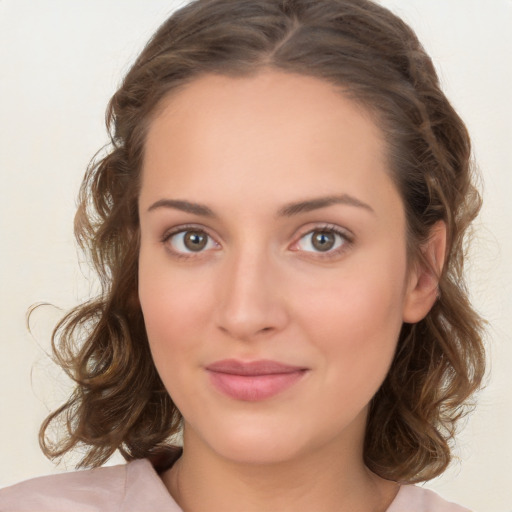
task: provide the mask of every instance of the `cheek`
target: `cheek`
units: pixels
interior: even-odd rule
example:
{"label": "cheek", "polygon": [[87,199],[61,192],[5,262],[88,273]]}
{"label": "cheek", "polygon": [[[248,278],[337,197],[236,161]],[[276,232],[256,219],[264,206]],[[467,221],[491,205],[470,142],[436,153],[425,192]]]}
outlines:
{"label": "cheek", "polygon": [[212,293],[206,293],[201,276],[195,276],[193,280],[186,273],[173,271],[169,265],[161,265],[153,258],[148,265],[142,252],[139,267],[139,298],[142,310],[151,351],[159,373],[164,378],[171,368],[181,367],[180,361],[185,361],[193,357],[194,351],[202,340],[201,331],[207,323],[209,307],[208,300]]}
{"label": "cheek", "polygon": [[302,319],[302,329],[308,332],[308,337],[324,355],[328,370],[326,374],[331,381],[344,384],[337,387],[346,391],[347,395],[365,393],[373,395],[385,377],[391,363],[396,347],[402,323],[403,294],[404,288],[401,276],[405,275],[405,260],[395,261],[390,258],[387,264],[383,263],[372,266],[365,265],[364,273],[352,267],[338,276],[334,276],[309,288],[304,295],[309,299],[300,303],[300,312],[295,316]]}
{"label": "cheek", "polygon": [[144,318],[150,349],[155,366],[160,377],[173,401],[180,411],[187,413],[187,405],[192,403],[197,394],[199,363],[198,356],[201,350],[201,342],[205,336],[201,330],[206,324],[206,317],[204,305],[206,295],[198,290],[194,281],[180,279],[180,275],[168,275],[165,269],[158,273],[142,266],[139,281],[139,296]]}

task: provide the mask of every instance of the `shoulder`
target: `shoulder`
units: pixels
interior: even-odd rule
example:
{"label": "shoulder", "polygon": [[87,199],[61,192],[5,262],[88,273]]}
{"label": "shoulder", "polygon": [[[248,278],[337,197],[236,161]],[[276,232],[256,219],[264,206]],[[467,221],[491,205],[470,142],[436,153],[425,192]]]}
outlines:
{"label": "shoulder", "polygon": [[108,512],[118,510],[125,493],[128,464],[108,467],[102,467],[93,469],[46,476],[31,479],[0,490],[0,512],[47,511],[58,512],[62,511],[87,512],[94,512],[99,511]]}
{"label": "shoulder", "polygon": [[168,492],[150,460],[146,459],[138,459],[127,464],[41,477],[25,481],[0,490],[0,512],[120,512],[139,512],[143,510],[157,510],[161,512],[182,512]]}
{"label": "shoulder", "polygon": [[413,485],[406,485],[401,487],[399,493],[387,511],[388,512],[470,512],[468,509],[454,503],[446,501],[433,491]]}

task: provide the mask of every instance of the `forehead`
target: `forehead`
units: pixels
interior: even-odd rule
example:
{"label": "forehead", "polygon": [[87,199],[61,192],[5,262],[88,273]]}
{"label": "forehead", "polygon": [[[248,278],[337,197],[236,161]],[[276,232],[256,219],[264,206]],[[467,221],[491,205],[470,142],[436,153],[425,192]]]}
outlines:
{"label": "forehead", "polygon": [[165,192],[175,195],[196,193],[202,200],[219,192],[245,195],[248,199],[259,194],[259,199],[286,202],[284,195],[309,196],[316,194],[332,194],[334,186],[339,193],[361,193],[370,186],[389,185],[383,134],[367,111],[328,82],[309,76],[268,70],[249,77],[232,77],[210,74],[198,78],[164,100],[150,126],[146,141],[141,194],[141,201]]}
{"label": "forehead", "polygon": [[218,74],[204,74],[173,92],[162,100],[150,125],[148,139],[151,144],[151,133],[162,128],[172,131],[172,124],[180,123],[179,133],[184,133],[184,129],[192,127],[196,129],[203,127],[215,136],[233,134],[237,126],[243,126],[248,135],[255,134],[258,128],[263,127],[267,130],[287,127],[288,133],[281,132],[280,142],[285,142],[287,137],[302,134],[307,131],[316,138],[327,135],[330,128],[343,129],[343,125],[356,136],[355,125],[376,139],[383,139],[383,133],[376,125],[368,110],[348,97],[347,91],[324,80],[306,75],[269,69],[264,69],[251,76],[234,77]]}

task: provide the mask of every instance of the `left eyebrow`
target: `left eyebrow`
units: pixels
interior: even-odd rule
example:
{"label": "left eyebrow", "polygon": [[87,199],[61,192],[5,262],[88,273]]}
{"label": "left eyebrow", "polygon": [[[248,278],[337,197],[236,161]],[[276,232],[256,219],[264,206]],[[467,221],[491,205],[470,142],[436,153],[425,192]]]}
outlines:
{"label": "left eyebrow", "polygon": [[277,216],[289,217],[298,214],[307,212],[337,204],[347,205],[364,209],[372,213],[376,213],[371,206],[354,197],[347,194],[343,194],[341,195],[329,196],[314,198],[302,201],[290,203],[285,205],[278,211]]}

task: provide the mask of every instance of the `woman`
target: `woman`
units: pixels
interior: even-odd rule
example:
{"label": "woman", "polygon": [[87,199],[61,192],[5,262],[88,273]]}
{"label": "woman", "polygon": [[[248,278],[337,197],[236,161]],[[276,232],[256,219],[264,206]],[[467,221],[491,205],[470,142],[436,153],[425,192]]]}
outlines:
{"label": "woman", "polygon": [[[434,68],[411,30],[390,12],[365,0],[198,0],[177,11],[154,35],[110,103],[108,115],[113,147],[89,169],[82,187],[76,226],[77,239],[87,249],[104,286],[102,296],[73,310],[55,330],[56,356],[78,385],[72,397],[41,426],[41,444],[47,456],[58,457],[82,444],[87,448],[81,467],[98,468],[118,449],[130,464],[27,481],[0,493],[1,509],[102,510],[353,510],[397,512],[401,510],[465,510],[411,484],[438,476],[450,462],[450,443],[467,399],[480,387],[484,364],[480,319],[470,306],[463,284],[463,244],[465,231],[478,212],[481,203],[472,182],[469,139],[464,125],[439,88]],[[50,424],[65,418],[68,433],[55,445],[46,436]],[[174,447],[174,436],[183,433],[183,450]]]}

